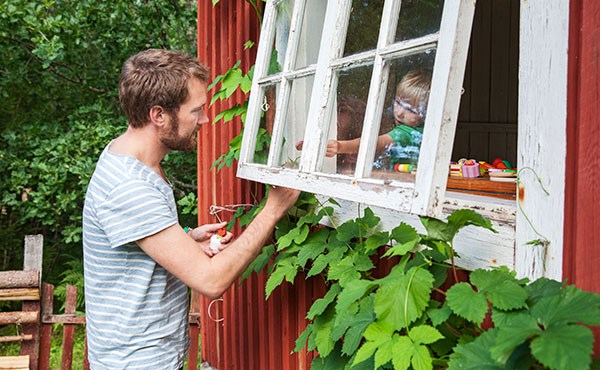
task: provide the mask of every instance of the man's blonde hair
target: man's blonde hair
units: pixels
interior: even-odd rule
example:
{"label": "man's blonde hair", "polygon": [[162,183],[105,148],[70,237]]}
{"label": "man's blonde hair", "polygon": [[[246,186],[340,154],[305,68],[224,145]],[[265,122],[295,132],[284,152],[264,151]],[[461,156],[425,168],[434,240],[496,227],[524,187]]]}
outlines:
{"label": "man's blonde hair", "polygon": [[188,81],[192,78],[196,78],[205,85],[209,79],[208,68],[202,64],[194,57],[184,52],[158,49],[148,49],[132,56],[124,63],[119,81],[119,98],[124,111],[128,119],[129,125],[136,128],[144,126],[149,120],[150,109],[154,106],[160,106],[168,112],[174,114],[186,100],[188,96]]}

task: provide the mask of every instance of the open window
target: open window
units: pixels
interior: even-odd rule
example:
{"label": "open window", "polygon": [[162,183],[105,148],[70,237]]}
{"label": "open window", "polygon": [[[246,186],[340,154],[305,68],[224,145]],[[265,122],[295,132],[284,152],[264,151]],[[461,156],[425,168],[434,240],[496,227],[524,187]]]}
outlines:
{"label": "open window", "polygon": [[[267,1],[238,170],[240,178],[297,188],[310,192],[421,215],[440,216],[447,182],[475,3],[461,0],[365,1],[280,0]],[[327,157],[330,140],[357,142],[352,151]],[[406,93],[405,82],[410,77],[427,83],[427,94]],[[414,123],[402,122],[402,126],[410,126],[405,132],[394,132],[399,120],[397,111],[408,112],[422,121]],[[383,146],[378,139],[382,136],[389,136]]]}

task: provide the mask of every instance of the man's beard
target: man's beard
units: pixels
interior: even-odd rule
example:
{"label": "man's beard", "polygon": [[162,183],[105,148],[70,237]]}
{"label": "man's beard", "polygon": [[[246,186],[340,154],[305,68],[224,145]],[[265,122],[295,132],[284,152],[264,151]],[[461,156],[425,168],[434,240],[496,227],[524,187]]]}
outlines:
{"label": "man's beard", "polygon": [[[178,135],[179,119],[176,114],[171,114],[170,126],[167,130],[166,134],[161,134],[160,140],[162,144],[166,146],[169,150],[186,151],[191,151],[196,148],[196,144],[192,136],[186,137]],[[196,135],[195,131],[192,135]]]}

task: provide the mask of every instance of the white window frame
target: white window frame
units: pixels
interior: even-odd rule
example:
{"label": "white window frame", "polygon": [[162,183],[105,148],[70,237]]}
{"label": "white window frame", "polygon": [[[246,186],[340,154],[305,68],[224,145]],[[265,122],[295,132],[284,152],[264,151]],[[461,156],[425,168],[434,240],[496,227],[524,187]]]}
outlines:
{"label": "white window frame", "polygon": [[[445,0],[439,33],[394,43],[394,37],[402,0],[385,0],[377,49],[342,58],[345,35],[349,19],[352,0],[328,1],[317,64],[297,70],[292,69],[298,45],[305,5],[304,1],[296,0],[292,15],[285,60],[282,72],[268,76],[268,63],[276,31],[277,1],[267,1],[256,64],[237,176],[255,181],[297,188],[306,191],[350,200],[361,199],[368,204],[422,215],[437,216],[441,213],[453,140],[475,4],[474,0]],[[354,176],[324,173],[322,169],[337,80],[335,70],[341,66],[373,63],[371,86],[386,86],[389,67],[388,60],[428,49],[437,45],[431,89],[419,164],[414,183],[370,178],[371,166],[367,158],[373,158],[379,129],[370,124],[364,124],[358,159]],[[274,165],[279,157],[287,106],[293,79],[314,73],[314,81],[302,153],[298,170],[285,169]],[[261,105],[264,95],[263,86],[279,82],[279,89],[269,157],[266,165],[252,163],[261,113]],[[370,88],[364,122],[377,122],[383,109],[385,90],[381,88]]]}
{"label": "white window frame", "polygon": [[[503,265],[515,269],[519,277],[535,278],[545,276],[558,280],[562,278],[566,141],[568,43],[569,29],[569,1],[549,2],[545,0],[520,0],[519,90],[518,137],[517,153],[519,168],[531,168],[520,175],[519,186],[525,196],[516,202],[494,198],[450,192],[444,194],[447,177],[447,167],[454,135],[455,124],[450,114],[435,132],[439,135],[428,135],[421,148],[436,147],[437,151],[421,149],[421,158],[426,155],[434,166],[431,171],[418,176],[414,189],[425,189],[422,195],[411,194],[399,200],[412,203],[409,211],[426,210],[418,213],[438,215],[441,208],[443,218],[456,209],[467,208],[473,209],[491,219],[497,234],[470,227],[458,234],[455,245],[460,255],[458,265],[470,269]],[[257,101],[261,100],[258,76],[266,76],[268,52],[276,26],[267,15],[275,10],[276,1],[269,0],[266,5],[266,14],[262,32],[238,172],[239,177],[271,184],[289,186],[328,196],[325,190],[339,185],[335,178],[312,173],[271,168],[250,163],[253,154],[258,126],[260,112]],[[354,217],[368,205],[382,218],[382,227],[389,230],[403,221],[423,230],[416,215],[408,213],[406,204],[380,207],[367,195],[372,191],[380,191],[389,198],[390,192],[379,184],[366,181],[359,186],[368,191],[351,201],[339,200],[343,205],[336,213],[336,223]],[[448,83],[454,90],[448,96],[457,99],[463,72],[459,72],[459,82],[449,79]],[[320,158],[312,157],[303,163],[303,169],[315,167]],[[540,234],[546,240],[546,247],[529,245],[532,240],[541,239]],[[304,74],[315,73],[316,65],[305,67]],[[445,42],[440,38],[438,45],[438,56]],[[429,109],[442,109],[430,100]],[[463,20],[463,13],[458,11],[455,21]],[[538,183],[538,177],[542,182],[547,194]],[[439,203],[436,208],[431,206],[432,200]],[[470,26],[472,14],[466,16]],[[314,139],[311,145],[319,145]],[[456,2],[445,0],[447,4]],[[475,3],[469,1],[469,7]]]}

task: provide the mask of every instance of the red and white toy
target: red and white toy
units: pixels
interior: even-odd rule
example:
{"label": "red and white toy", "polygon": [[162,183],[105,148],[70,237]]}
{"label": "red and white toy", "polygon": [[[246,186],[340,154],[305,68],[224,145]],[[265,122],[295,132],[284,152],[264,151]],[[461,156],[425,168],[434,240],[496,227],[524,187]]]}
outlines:
{"label": "red and white toy", "polygon": [[224,228],[222,228],[218,230],[216,234],[212,235],[210,239],[210,247],[212,251],[217,252],[218,252],[221,245],[221,239],[223,239],[227,234],[227,230]]}

